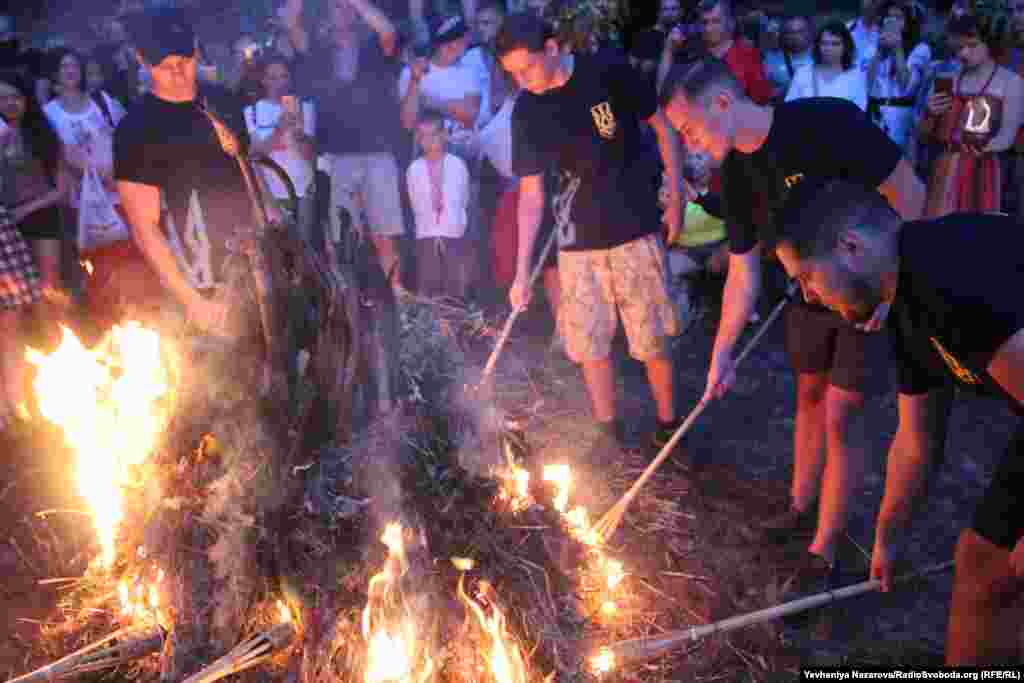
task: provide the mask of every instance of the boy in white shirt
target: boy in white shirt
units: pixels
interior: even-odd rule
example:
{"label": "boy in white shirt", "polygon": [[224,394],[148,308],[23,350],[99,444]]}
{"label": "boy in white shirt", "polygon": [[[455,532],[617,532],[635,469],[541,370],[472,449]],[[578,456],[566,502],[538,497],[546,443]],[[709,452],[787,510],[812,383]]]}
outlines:
{"label": "boy in white shirt", "polygon": [[465,236],[470,196],[469,171],[464,161],[448,151],[448,136],[442,117],[434,112],[420,116],[415,129],[416,141],[423,152],[422,156],[413,161],[407,171],[408,190],[415,220],[417,288],[421,296],[465,298],[468,285],[470,269],[474,257],[474,247]]}

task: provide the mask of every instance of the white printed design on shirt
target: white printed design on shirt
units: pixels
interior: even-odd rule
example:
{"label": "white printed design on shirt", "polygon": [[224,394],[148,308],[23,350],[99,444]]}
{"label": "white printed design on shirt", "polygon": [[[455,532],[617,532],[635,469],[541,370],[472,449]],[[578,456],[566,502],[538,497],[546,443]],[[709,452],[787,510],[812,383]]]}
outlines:
{"label": "white printed design on shirt", "polygon": [[568,247],[574,245],[577,239],[577,233],[576,226],[571,216],[574,200],[581,183],[581,178],[563,169],[560,180],[560,189],[553,198],[553,205],[555,224],[558,235],[560,247]]}
{"label": "white printed design on shirt", "polygon": [[171,214],[166,212],[169,241],[181,267],[192,285],[198,289],[210,289],[217,283],[213,273],[210,241],[204,215],[197,191],[193,190],[189,202],[186,227],[183,232],[178,232]]}

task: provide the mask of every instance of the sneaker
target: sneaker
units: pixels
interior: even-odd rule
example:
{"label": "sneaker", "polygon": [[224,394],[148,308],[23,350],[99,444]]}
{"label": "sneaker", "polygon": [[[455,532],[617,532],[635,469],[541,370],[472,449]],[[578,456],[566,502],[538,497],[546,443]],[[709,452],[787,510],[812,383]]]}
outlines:
{"label": "sneaker", "polygon": [[804,512],[791,506],[784,513],[768,519],[760,527],[760,540],[765,543],[776,545],[784,545],[796,539],[807,543],[812,538],[816,530],[817,522],[817,505],[813,504]]}

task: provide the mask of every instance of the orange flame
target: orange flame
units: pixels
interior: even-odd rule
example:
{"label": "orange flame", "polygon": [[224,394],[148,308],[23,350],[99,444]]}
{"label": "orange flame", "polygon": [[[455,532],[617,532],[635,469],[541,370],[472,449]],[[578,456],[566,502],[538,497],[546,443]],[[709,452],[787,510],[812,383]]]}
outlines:
{"label": "orange flame", "polygon": [[606,674],[615,669],[616,665],[616,659],[613,652],[606,648],[602,648],[599,652],[590,658],[589,663],[594,673],[598,675]]}
{"label": "orange flame", "polygon": [[151,582],[147,582],[142,576],[138,576],[131,582],[123,578],[118,585],[118,593],[120,601],[122,618],[133,620],[139,620],[154,621],[159,624],[165,624],[164,615],[161,608],[160,586],[164,577],[164,570],[154,567],[155,578]]}
{"label": "orange flame", "polygon": [[87,275],[92,276],[94,272],[94,267],[91,261],[87,259],[80,260],[80,264],[85,271],[86,271]]}
{"label": "orange flame", "polygon": [[403,540],[403,527],[397,523],[390,523],[386,528],[381,540],[388,547],[389,553],[384,569],[369,580],[368,600],[362,616],[362,633],[368,644],[367,664],[364,679],[365,683],[420,683],[428,678],[433,670],[433,661],[427,653],[421,651],[420,635],[415,616],[402,599],[398,583],[408,570]]}
{"label": "orange flame", "polygon": [[114,328],[108,338],[97,349],[87,350],[69,328],[63,327],[63,340],[57,349],[48,356],[29,348],[26,359],[38,368],[34,386],[40,411],[45,418],[62,428],[66,441],[77,453],[77,475],[79,492],[88,503],[102,550],[101,563],[108,568],[114,560],[116,533],[122,518],[122,487],[131,481],[130,468],[144,461],[154,449],[170,414],[170,374],[163,361],[161,343],[157,333],[132,322]]}
{"label": "orange flame", "polygon": [[476,618],[479,625],[486,635],[490,644],[486,657],[494,683],[527,683],[529,679],[526,665],[519,647],[509,635],[505,626],[505,616],[493,599],[487,595],[491,590],[489,583],[481,582],[479,592],[490,603],[491,613],[489,617],[483,606],[466,594],[464,588],[464,575],[461,575],[458,584],[458,596]]}
{"label": "orange flame", "polygon": [[516,464],[514,455],[510,445],[506,442],[504,446],[504,453],[506,465],[498,471],[498,477],[502,480],[502,485],[499,491],[498,499],[506,504],[512,512],[519,512],[530,507],[534,502],[529,492],[530,476],[529,472]]}

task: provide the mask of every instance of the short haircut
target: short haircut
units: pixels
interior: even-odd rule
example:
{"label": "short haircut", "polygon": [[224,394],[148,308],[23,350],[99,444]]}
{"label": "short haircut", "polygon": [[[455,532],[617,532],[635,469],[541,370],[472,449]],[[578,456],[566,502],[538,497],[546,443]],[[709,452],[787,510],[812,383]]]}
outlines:
{"label": "short haircut", "polygon": [[484,0],[479,5],[477,9],[477,13],[487,10],[494,10],[499,16],[504,17],[507,13],[507,9],[504,0]]}
{"label": "short haircut", "polygon": [[999,46],[999,41],[993,26],[978,15],[966,14],[950,19],[947,25],[946,33],[951,36],[976,38],[987,45],[992,52]]}
{"label": "short haircut", "polygon": [[735,16],[730,0],[700,0],[697,6],[698,14],[703,14],[711,11],[717,8],[721,8],[723,15],[729,20],[733,20]]}
{"label": "short haircut", "polygon": [[675,63],[669,72],[662,87],[660,98],[662,106],[667,106],[678,94],[684,94],[688,101],[695,101],[707,94],[713,86],[723,87],[731,91],[737,98],[746,99],[745,92],[730,68],[723,60],[714,57],[706,56],[691,61]]}
{"label": "short haircut", "polygon": [[815,38],[813,49],[813,59],[816,64],[821,64],[823,60],[820,47],[822,36],[825,33],[829,33],[840,38],[844,48],[842,60],[842,66],[844,70],[849,70],[853,65],[856,51],[856,47],[851,33],[845,23],[840,20],[832,20],[823,25],[819,30]]}
{"label": "short haircut", "polygon": [[897,9],[902,13],[905,19],[904,28],[901,38],[902,47],[907,55],[915,47],[920,40],[921,32],[921,21],[912,3],[902,0],[889,0],[881,6],[879,13],[880,22],[884,25],[885,20],[891,9]]}
{"label": "short haircut", "polygon": [[498,56],[502,57],[518,49],[525,49],[531,53],[542,52],[548,39],[553,37],[554,33],[549,25],[542,19],[531,13],[513,13],[506,17],[496,38],[496,51]]}
{"label": "short haircut", "polygon": [[416,127],[423,125],[437,125],[441,131],[445,131],[445,119],[440,113],[434,110],[428,110],[420,113],[416,121]]}
{"label": "short haircut", "polygon": [[820,181],[803,181],[791,192],[783,209],[777,215],[772,227],[762,235],[767,246],[773,249],[784,243],[792,247],[800,259],[817,258],[831,253],[843,233],[854,228],[877,235],[891,233],[903,221],[877,189],[841,180]]}
{"label": "short haircut", "polygon": [[82,90],[86,89],[84,84],[86,59],[82,53],[74,49],[66,47],[61,47],[52,51],[48,59],[49,63],[48,74],[55,80],[59,75],[61,64],[66,57],[70,56],[74,57],[79,64],[82,71]]}

